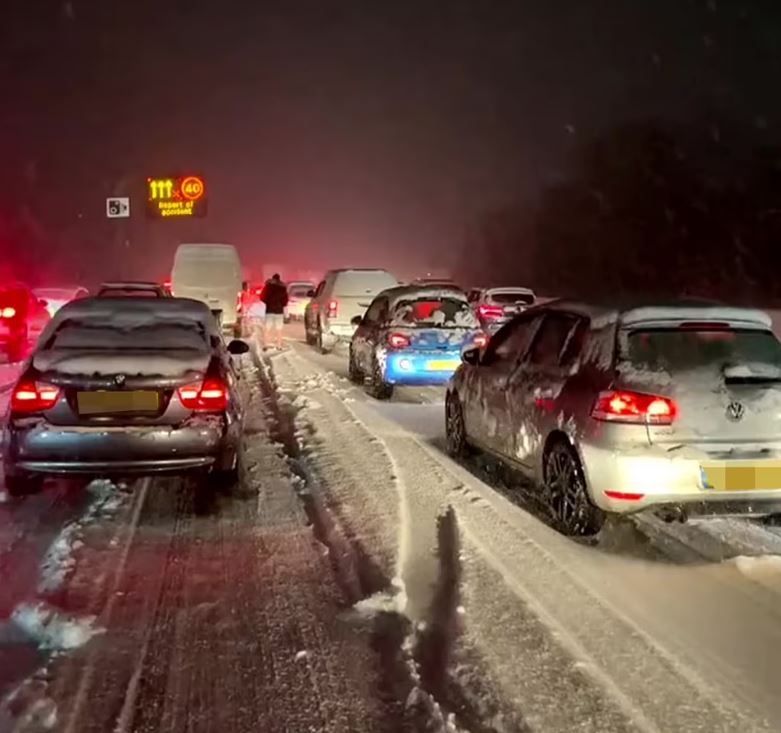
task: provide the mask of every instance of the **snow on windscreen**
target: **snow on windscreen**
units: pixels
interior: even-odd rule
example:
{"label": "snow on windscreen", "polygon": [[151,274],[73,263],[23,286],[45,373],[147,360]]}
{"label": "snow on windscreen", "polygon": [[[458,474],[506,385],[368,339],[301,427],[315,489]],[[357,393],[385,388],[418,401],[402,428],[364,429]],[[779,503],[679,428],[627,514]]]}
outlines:
{"label": "snow on windscreen", "polygon": [[474,313],[465,300],[454,298],[439,298],[423,297],[415,300],[401,300],[395,307],[392,318],[392,325],[396,327],[421,328],[478,328],[479,324]]}
{"label": "snow on windscreen", "polygon": [[533,305],[535,301],[534,295],[527,291],[499,291],[499,292],[489,292],[489,298],[491,302],[500,305],[511,305],[516,304]]}
{"label": "snow on windscreen", "polygon": [[115,301],[88,299],[67,305],[57,313],[45,330],[33,360],[35,368],[43,372],[53,370],[68,375],[110,375],[114,374],[176,376],[192,371],[205,371],[211,357],[210,337],[218,335],[217,325],[207,307],[193,301],[172,299],[151,301],[145,300]]}
{"label": "snow on windscreen", "polygon": [[379,293],[398,284],[396,279],[386,271],[352,271],[340,273],[337,277],[334,287],[334,294],[338,297],[356,297]]}
{"label": "snow on windscreen", "polygon": [[626,338],[625,357],[633,366],[653,372],[681,372],[710,368],[722,371],[744,365],[747,370],[751,364],[754,371],[781,368],[781,345],[771,332],[756,330],[730,330],[650,329],[633,331]]}

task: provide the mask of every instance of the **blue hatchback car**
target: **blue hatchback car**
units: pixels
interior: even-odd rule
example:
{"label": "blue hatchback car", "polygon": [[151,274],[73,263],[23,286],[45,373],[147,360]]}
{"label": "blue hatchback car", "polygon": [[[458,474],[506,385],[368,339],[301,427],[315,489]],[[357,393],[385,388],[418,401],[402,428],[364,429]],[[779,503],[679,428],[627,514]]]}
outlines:
{"label": "blue hatchback car", "polygon": [[353,322],[356,327],[350,346],[349,373],[352,380],[366,385],[368,392],[378,399],[390,399],[395,385],[420,386],[446,384],[461,362],[462,349],[484,346],[487,339],[464,293],[456,288],[417,285],[396,287],[381,292],[372,302],[363,317],[356,317]]}

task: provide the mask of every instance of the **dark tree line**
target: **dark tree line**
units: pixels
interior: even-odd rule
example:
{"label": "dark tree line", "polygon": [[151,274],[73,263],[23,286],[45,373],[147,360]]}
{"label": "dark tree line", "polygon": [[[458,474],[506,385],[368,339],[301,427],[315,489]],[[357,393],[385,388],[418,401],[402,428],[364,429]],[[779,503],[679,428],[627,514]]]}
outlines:
{"label": "dark tree line", "polygon": [[654,122],[639,122],[620,126],[588,142],[579,149],[571,178],[546,189],[537,202],[485,214],[469,237],[471,274],[483,283],[529,283],[542,293],[580,297],[608,295],[699,296],[770,304],[781,300],[781,148],[753,147],[742,142],[747,136],[739,130],[711,125],[697,129]]}

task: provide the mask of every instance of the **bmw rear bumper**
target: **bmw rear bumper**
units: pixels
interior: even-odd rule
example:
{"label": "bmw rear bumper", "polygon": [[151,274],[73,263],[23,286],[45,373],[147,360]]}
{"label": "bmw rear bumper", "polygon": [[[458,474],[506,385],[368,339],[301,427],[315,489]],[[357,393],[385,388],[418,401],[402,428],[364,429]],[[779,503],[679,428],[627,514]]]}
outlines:
{"label": "bmw rear bumper", "polygon": [[41,421],[31,426],[11,425],[7,431],[4,449],[5,470],[12,473],[25,472],[50,474],[146,474],[183,471],[212,465],[223,460],[224,453],[232,447],[224,422],[220,417],[204,425],[173,427],[167,426],[86,428],[55,426]]}

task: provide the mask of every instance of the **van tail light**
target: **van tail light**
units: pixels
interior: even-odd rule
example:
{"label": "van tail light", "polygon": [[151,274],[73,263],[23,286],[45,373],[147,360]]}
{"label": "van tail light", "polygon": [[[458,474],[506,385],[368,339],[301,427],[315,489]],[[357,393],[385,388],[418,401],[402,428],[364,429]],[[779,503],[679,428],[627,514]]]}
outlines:
{"label": "van tail light", "polygon": [[482,349],[486,347],[488,343],[488,338],[487,334],[481,332],[476,334],[473,339],[473,346]]}
{"label": "van tail light", "polygon": [[11,319],[15,317],[16,313],[16,309],[12,307],[7,307],[0,309],[0,318]]}
{"label": "van tail light", "polygon": [[328,302],[327,316],[330,318],[335,318],[338,313],[338,300],[333,299]]}
{"label": "van tail light", "polygon": [[485,304],[481,304],[478,308],[478,313],[480,317],[486,320],[501,318],[504,314],[503,307]]}
{"label": "van tail light", "polygon": [[220,413],[225,411],[228,402],[226,386],[222,380],[215,378],[208,378],[201,382],[193,383],[180,387],[177,391],[180,402],[186,408],[198,412]]}
{"label": "van tail light", "polygon": [[11,396],[11,415],[29,415],[41,413],[52,408],[56,403],[60,395],[60,389],[50,384],[23,379],[16,386]]}
{"label": "van tail light", "polygon": [[596,419],[611,422],[639,424],[669,425],[673,423],[678,415],[678,407],[675,401],[667,397],[630,391],[608,391],[600,394],[592,410],[591,416]]}
{"label": "van tail light", "polygon": [[392,333],[388,334],[387,340],[389,345],[392,349],[404,349],[409,347],[411,343],[410,337],[402,333]]}

